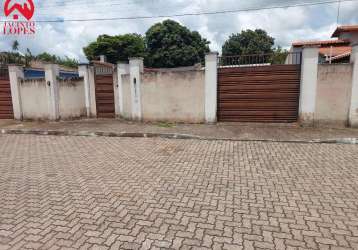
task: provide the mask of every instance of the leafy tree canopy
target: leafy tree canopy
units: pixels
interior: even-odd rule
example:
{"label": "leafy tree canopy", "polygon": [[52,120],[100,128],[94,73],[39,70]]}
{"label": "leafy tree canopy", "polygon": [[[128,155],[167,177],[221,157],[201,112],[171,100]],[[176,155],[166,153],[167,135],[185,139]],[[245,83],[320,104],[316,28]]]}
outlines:
{"label": "leafy tree canopy", "polygon": [[229,38],[224,44],[222,48],[222,54],[225,56],[237,55],[252,54],[256,54],[269,53],[273,52],[274,38],[268,35],[267,32],[261,29],[254,30],[246,30],[236,34],[232,34]]}
{"label": "leafy tree canopy", "polygon": [[13,51],[17,51],[19,48],[19,43],[16,39],[15,41],[13,41],[12,45],[12,49]]}
{"label": "leafy tree canopy", "polygon": [[44,52],[33,58],[41,61],[55,63],[64,66],[75,68],[78,66],[78,61],[75,59],[70,58],[66,56],[64,58],[54,55],[50,54],[46,52]]}
{"label": "leafy tree canopy", "polygon": [[90,43],[88,46],[83,49],[86,56],[89,61],[98,59],[99,55],[106,55],[108,62],[114,63],[114,64],[120,61],[128,61],[129,57],[145,57],[145,45],[144,40],[142,36],[137,34],[126,34],[124,35],[111,36],[107,35],[100,35],[95,42]]}
{"label": "leafy tree canopy", "polygon": [[[284,64],[286,60],[289,53],[286,49],[283,49],[279,46],[273,50],[272,59],[272,64]],[[294,60],[298,60],[295,58],[293,58],[291,63],[298,63]]]}
{"label": "leafy tree canopy", "polygon": [[172,20],[168,20],[154,25],[146,32],[146,38],[147,52],[146,65],[150,67],[169,67],[191,66],[197,63],[203,61],[206,53],[210,51],[209,46],[208,46],[210,42],[203,38],[201,36],[197,31],[191,31],[187,28]]}
{"label": "leafy tree canopy", "polygon": [[30,62],[33,60],[42,60],[40,61],[55,63],[64,66],[75,68],[78,66],[78,61],[75,59],[70,58],[66,56],[64,58],[44,52],[36,56],[33,55],[29,48],[26,49],[26,53],[24,54],[18,52],[19,50],[20,44],[16,39],[12,44],[12,52],[0,52],[0,61],[4,61],[7,63],[14,63],[21,64],[26,66],[30,66]]}

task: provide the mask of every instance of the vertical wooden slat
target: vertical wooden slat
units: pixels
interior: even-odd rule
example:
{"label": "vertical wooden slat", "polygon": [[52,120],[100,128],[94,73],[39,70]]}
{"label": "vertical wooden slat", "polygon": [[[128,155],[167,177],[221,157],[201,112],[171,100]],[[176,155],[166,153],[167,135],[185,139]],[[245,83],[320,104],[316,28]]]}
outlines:
{"label": "vertical wooden slat", "polygon": [[239,67],[219,68],[218,73],[219,84],[218,87],[218,120],[224,122],[295,122],[298,118],[298,113],[300,86],[300,65],[274,65],[270,66],[246,67]]}
{"label": "vertical wooden slat", "polygon": [[1,68],[0,71],[0,119],[12,119],[14,118],[13,113],[13,109],[11,95],[10,82],[8,72],[9,71],[5,68]]}
{"label": "vertical wooden slat", "polygon": [[114,118],[115,116],[114,90],[113,89],[113,75],[112,73],[108,74],[109,73],[103,74],[95,74],[96,96],[97,117],[102,118]]}

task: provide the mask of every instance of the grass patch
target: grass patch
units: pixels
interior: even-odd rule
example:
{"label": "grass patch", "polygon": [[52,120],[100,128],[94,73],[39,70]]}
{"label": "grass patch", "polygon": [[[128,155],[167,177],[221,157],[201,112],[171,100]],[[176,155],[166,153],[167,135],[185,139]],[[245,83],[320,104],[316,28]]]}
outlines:
{"label": "grass patch", "polygon": [[174,123],[164,122],[161,122],[157,123],[158,128],[159,127],[166,128],[171,128],[175,127],[175,124]]}

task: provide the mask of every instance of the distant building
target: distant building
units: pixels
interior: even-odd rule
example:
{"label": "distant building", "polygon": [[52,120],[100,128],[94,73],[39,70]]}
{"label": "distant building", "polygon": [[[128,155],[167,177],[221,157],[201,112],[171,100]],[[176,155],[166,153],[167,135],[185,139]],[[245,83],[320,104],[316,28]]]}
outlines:
{"label": "distant building", "polygon": [[303,47],[308,46],[319,46],[319,63],[347,63],[350,61],[350,57],[352,50],[351,44],[358,44],[358,25],[338,26],[331,37],[336,39],[324,40],[319,40],[297,41],[292,43],[291,52],[298,52],[302,51]]}

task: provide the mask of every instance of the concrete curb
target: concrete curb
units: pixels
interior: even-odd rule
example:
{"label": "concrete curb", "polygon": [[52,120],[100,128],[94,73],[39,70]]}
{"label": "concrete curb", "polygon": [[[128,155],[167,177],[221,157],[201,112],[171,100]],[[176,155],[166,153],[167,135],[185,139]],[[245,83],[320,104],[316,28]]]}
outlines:
{"label": "concrete curb", "polygon": [[96,131],[98,132],[80,131],[47,130],[29,129],[1,129],[0,132],[2,134],[9,134],[7,135],[20,134],[40,135],[63,136],[72,136],[95,137],[107,137],[130,138],[153,138],[176,139],[193,139],[197,140],[218,141],[233,141],[256,142],[265,142],[288,143],[295,143],[318,144],[358,144],[358,138],[348,138],[328,139],[306,140],[287,140],[265,139],[246,139],[224,138],[220,138],[204,137],[192,135],[172,133],[168,134],[164,133],[148,133],[126,132],[104,132]]}

